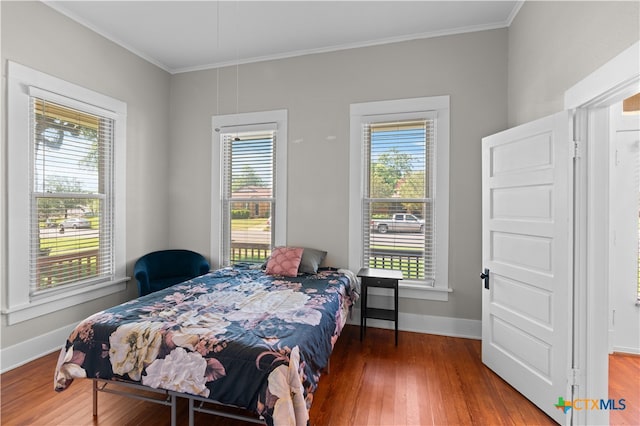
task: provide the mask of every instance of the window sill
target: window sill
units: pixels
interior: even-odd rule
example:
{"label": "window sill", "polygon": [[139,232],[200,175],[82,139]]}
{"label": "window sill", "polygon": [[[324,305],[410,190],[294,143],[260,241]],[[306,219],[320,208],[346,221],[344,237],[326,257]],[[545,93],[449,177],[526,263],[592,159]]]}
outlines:
{"label": "window sill", "polygon": [[75,289],[70,291],[57,293],[48,297],[40,297],[26,304],[18,306],[13,306],[3,310],[2,314],[6,316],[7,325],[12,325],[80,304],[121,291],[125,290],[129,277],[124,277],[113,281]]}
{"label": "window sill", "polygon": [[[453,290],[450,288],[434,287],[430,287],[420,284],[409,282],[404,283],[400,280],[399,287],[399,298],[420,299],[425,300],[444,301],[448,301],[448,296]],[[380,296],[392,296],[393,292],[391,289],[372,287],[368,289],[368,294]]]}

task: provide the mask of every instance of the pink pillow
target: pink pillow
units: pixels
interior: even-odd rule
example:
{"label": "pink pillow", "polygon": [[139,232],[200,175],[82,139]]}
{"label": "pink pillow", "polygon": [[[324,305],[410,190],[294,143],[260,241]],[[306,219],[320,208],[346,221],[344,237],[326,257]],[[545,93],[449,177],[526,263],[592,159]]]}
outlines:
{"label": "pink pillow", "polygon": [[294,277],[297,276],[298,269],[304,249],[299,247],[275,247],[272,251],[269,259],[267,263],[265,273],[268,275],[278,275],[290,277]]}

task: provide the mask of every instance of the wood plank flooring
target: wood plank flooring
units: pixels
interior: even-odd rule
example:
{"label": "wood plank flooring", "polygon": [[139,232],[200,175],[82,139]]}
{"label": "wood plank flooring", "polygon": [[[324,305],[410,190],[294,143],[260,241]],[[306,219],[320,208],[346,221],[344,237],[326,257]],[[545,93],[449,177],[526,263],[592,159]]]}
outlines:
{"label": "wood plank flooring", "polygon": [[[393,331],[369,328],[364,341],[359,342],[359,327],[347,326],[337,343],[331,361],[330,374],[322,375],[310,414],[310,425],[544,425],[555,424],[551,419],[481,363],[480,355],[481,341],[405,332],[400,333],[398,347],[394,346]],[[53,373],[58,354],[53,353],[0,376],[1,396],[0,424],[6,425],[170,425],[170,408],[117,395],[99,394],[98,418],[92,417],[91,380],[77,380],[63,393],[53,392]],[[626,398],[628,409],[611,414],[611,424],[640,424],[640,392],[637,387],[640,374],[640,357],[614,355],[611,365],[612,399]],[[196,413],[195,425],[244,425],[249,423]],[[178,406],[178,425],[188,425],[187,402],[180,398]]]}
{"label": "wood plank flooring", "polygon": [[610,416],[610,425],[640,425],[640,356],[636,355],[615,354],[609,356],[609,398],[618,401],[625,398],[626,409],[611,411]]}

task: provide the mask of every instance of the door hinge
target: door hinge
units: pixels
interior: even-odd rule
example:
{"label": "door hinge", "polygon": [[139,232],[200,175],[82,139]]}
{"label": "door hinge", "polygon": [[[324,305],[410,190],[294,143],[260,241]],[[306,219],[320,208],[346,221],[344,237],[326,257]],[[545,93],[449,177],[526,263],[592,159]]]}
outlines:
{"label": "door hinge", "polygon": [[580,369],[569,369],[569,385],[572,386],[577,386],[581,385],[582,378]]}
{"label": "door hinge", "polygon": [[580,148],[584,145],[579,141],[575,140],[574,142],[573,140],[573,145],[572,150],[573,150],[572,154],[572,158],[581,158],[582,156],[582,148]]}

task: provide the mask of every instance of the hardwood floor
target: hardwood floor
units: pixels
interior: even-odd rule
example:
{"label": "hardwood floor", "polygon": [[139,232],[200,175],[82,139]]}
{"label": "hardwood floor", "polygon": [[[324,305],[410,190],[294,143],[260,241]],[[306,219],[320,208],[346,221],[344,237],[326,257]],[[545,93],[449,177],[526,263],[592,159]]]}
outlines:
{"label": "hardwood floor", "polygon": [[618,401],[624,398],[626,407],[624,410],[612,410],[610,414],[610,424],[615,425],[640,425],[640,356],[636,355],[614,354],[609,356],[609,398]]}
{"label": "hardwood floor", "polygon": [[[555,424],[551,419],[481,363],[480,356],[481,341],[405,332],[401,332],[398,347],[394,346],[393,331],[369,328],[364,341],[359,342],[359,327],[347,326],[337,343],[331,361],[330,374],[323,375],[310,412],[311,425],[540,425]],[[91,380],[77,380],[61,394],[53,391],[53,372],[58,354],[54,353],[1,375],[1,399],[0,424],[6,425],[170,425],[170,408],[117,395],[99,394],[98,418],[92,417]],[[637,387],[637,379],[640,375],[640,357],[615,356],[611,364],[612,382],[611,399],[626,398],[627,409],[611,415],[612,424],[638,424],[640,420],[640,396]],[[196,413],[195,425],[244,425],[248,423]],[[187,400],[180,399],[178,406],[178,425],[188,425]],[[627,417],[613,417],[620,413]]]}

